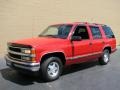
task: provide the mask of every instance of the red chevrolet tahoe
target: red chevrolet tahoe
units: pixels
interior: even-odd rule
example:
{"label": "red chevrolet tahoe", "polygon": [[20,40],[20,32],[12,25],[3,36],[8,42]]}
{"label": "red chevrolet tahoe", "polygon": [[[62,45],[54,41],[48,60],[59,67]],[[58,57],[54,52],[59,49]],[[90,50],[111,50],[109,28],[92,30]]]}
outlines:
{"label": "red chevrolet tahoe", "polygon": [[45,29],[38,37],[25,39],[11,42],[8,42],[8,52],[6,56],[5,55],[6,63],[7,65],[14,69],[18,71],[20,70],[24,72],[28,71],[33,72],[41,72],[42,76],[45,81],[51,81],[57,79],[58,79],[62,72],[63,67],[68,65],[81,63],[95,60],[97,59],[101,65],[106,65],[110,60],[110,54],[116,51],[116,40],[114,35],[110,27],[106,25],[93,23],[81,22],[77,22],[73,23],[69,23],[52,25]]}

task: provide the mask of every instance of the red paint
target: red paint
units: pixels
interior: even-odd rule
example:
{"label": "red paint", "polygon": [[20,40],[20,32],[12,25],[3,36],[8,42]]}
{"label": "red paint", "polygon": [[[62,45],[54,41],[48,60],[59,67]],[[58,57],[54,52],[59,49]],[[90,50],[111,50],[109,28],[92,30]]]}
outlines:
{"label": "red paint", "polygon": [[[65,23],[68,24],[74,25],[73,26],[70,33],[69,34],[67,39],[54,38],[46,37],[38,37],[26,39],[15,41],[11,43],[14,43],[26,45],[29,45],[33,47],[34,49],[35,47],[36,53],[36,61],[39,62],[41,61],[42,56],[43,56],[48,53],[57,52],[61,52],[65,55],[66,59],[66,65],[68,65],[78,63],[89,61],[94,59],[100,57],[104,48],[109,47],[110,47],[112,52],[114,52],[116,48],[116,42],[115,38],[108,39],[105,35],[102,28],[100,24],[93,24],[77,22],[75,23]],[[85,25],[87,28],[89,35],[90,39],[89,40],[73,41],[72,43],[71,44],[71,40],[70,39],[75,29],[75,27],[78,25]],[[100,31],[102,35],[102,39],[93,39],[91,31],[89,25],[94,26],[98,26],[100,29]],[[69,59],[76,56],[82,56],[84,57],[81,57],[73,60]],[[92,53],[96,53],[97,52],[102,52],[95,55],[92,55]],[[73,43],[74,47],[74,50],[73,49],[72,51],[72,44]],[[73,52],[74,51],[74,54],[73,56]],[[92,43],[92,45],[89,44]],[[89,55],[87,56],[84,55]]]}

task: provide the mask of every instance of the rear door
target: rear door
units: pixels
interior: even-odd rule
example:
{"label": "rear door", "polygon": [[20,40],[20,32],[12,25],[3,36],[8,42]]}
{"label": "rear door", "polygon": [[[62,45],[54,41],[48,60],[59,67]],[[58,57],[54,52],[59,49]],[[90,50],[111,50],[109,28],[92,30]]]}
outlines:
{"label": "rear door", "polygon": [[92,47],[93,51],[93,55],[96,55],[94,56],[101,54],[104,46],[105,42],[103,38],[103,36],[99,26],[90,26],[90,28],[92,35],[92,43],[93,49]]}

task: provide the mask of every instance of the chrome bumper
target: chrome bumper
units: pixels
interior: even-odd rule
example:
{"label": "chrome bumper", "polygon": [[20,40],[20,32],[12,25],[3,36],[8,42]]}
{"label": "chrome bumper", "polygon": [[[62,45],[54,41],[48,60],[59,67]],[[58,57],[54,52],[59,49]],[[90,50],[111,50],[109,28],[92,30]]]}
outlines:
{"label": "chrome bumper", "polygon": [[11,67],[12,68],[17,68],[26,70],[33,71],[34,72],[39,71],[40,67],[40,63],[34,63],[22,62],[15,60],[11,59],[6,55],[5,57],[7,66]]}

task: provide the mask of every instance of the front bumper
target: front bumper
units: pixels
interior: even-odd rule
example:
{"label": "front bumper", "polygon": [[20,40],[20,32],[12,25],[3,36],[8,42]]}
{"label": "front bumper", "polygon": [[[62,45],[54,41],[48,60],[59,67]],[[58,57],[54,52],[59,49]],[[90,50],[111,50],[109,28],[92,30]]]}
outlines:
{"label": "front bumper", "polygon": [[15,60],[14,60],[10,58],[6,55],[5,57],[6,61],[6,65],[12,68],[17,69],[21,69],[30,71],[35,72],[39,71],[40,69],[40,63],[33,63],[23,62]]}

